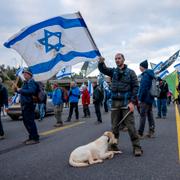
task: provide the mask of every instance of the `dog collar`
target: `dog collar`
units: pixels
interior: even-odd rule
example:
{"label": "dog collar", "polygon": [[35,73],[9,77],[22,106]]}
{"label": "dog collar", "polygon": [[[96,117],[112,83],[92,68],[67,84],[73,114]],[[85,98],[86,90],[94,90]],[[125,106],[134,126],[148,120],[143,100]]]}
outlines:
{"label": "dog collar", "polygon": [[108,138],[107,140],[108,144],[110,141],[110,137],[106,135],[102,135],[105,136]]}

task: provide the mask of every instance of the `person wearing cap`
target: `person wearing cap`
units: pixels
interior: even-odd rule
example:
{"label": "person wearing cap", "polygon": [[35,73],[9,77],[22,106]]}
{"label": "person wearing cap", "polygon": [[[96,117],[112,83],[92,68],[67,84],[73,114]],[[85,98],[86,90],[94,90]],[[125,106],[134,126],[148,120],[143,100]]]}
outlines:
{"label": "person wearing cap", "polygon": [[168,85],[166,81],[161,79],[162,78],[158,77],[159,85],[160,93],[158,97],[157,98],[157,107],[158,111],[156,119],[157,118],[161,118],[166,119],[167,109],[167,94],[169,90]]}
{"label": "person wearing cap", "polygon": [[1,120],[1,111],[2,107],[4,107],[5,105],[5,110],[7,113],[8,109],[8,92],[6,87],[4,86],[3,86],[2,82],[2,78],[0,78],[0,140],[4,139],[5,137],[3,128]]}
{"label": "person wearing cap", "polygon": [[139,86],[137,76],[134,71],[128,68],[126,64],[124,64],[125,59],[123,54],[119,53],[118,52],[115,56],[115,62],[117,66],[116,68],[112,68],[106,67],[105,63],[104,62],[105,58],[101,57],[99,59],[98,67],[100,72],[111,77],[112,78],[111,89],[112,91],[111,96],[112,98],[111,115],[112,131],[115,136],[116,140],[116,143],[112,144],[110,148],[114,151],[118,151],[119,149],[117,145],[118,145],[119,133],[119,127],[121,124],[119,125],[120,120],[126,115],[129,114],[122,123],[127,127],[130,138],[132,143],[133,149],[133,154],[136,156],[141,156],[143,152],[141,147],[140,144],[139,138],[135,128],[134,115],[133,116],[134,109],[134,105],[136,102],[137,95]]}
{"label": "person wearing cap", "polygon": [[149,124],[149,131],[147,135],[146,136],[150,138],[154,136],[155,128],[155,124],[153,116],[152,106],[154,101],[154,97],[150,95],[150,90],[153,78],[155,77],[153,70],[148,69],[148,61],[146,60],[140,63],[140,71],[142,72],[141,77],[140,85],[138,95],[138,99],[140,103],[140,123],[138,133],[139,133],[139,137],[141,138],[145,137],[143,135],[145,126],[146,118],[147,117]]}
{"label": "person wearing cap", "polygon": [[22,112],[23,120],[24,125],[27,130],[29,134],[29,138],[23,142],[27,145],[35,144],[39,143],[39,136],[36,125],[35,120],[35,105],[33,101],[33,95],[35,95],[37,91],[37,86],[35,83],[34,79],[32,78],[33,76],[32,72],[31,72],[28,68],[23,70],[23,75],[25,80],[21,88],[19,88],[15,87],[15,91],[20,94],[20,99]]}

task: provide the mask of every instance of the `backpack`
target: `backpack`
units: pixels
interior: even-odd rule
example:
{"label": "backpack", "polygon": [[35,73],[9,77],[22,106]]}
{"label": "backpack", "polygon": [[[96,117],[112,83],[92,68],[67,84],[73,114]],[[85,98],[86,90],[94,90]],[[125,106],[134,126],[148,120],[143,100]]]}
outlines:
{"label": "backpack", "polygon": [[54,90],[53,93],[52,97],[52,101],[54,105],[59,105],[63,103],[63,93],[61,89],[59,88],[58,88]]}
{"label": "backpack", "polygon": [[36,103],[43,103],[45,100],[47,96],[45,91],[44,90],[43,86],[41,82],[35,82],[35,83],[37,87],[36,94],[37,95],[33,96],[33,101]]}
{"label": "backpack", "polygon": [[152,84],[150,88],[150,92],[149,90],[151,96],[154,97],[159,97],[160,93],[159,81],[155,78],[152,79]]}

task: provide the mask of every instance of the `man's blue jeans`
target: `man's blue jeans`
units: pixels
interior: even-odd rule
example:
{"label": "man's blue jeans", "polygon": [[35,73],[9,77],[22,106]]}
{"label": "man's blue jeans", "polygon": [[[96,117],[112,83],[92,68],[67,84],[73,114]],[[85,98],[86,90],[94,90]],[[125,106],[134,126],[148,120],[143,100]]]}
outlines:
{"label": "man's blue jeans", "polygon": [[167,111],[167,99],[157,99],[158,115],[157,113],[158,117],[164,116],[165,118]]}
{"label": "man's blue jeans", "polygon": [[41,121],[44,117],[45,115],[45,104],[43,103],[39,104],[38,105],[39,113]]}

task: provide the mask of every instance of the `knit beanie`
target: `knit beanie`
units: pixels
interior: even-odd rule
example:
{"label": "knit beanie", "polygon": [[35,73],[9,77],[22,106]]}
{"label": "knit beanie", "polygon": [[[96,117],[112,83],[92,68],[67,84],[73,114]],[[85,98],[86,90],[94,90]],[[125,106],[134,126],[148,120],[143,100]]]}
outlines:
{"label": "knit beanie", "polygon": [[142,67],[146,69],[148,69],[148,61],[146,60],[140,63],[141,68]]}

